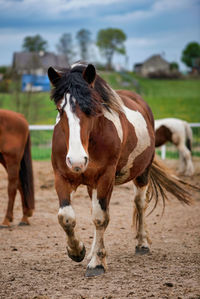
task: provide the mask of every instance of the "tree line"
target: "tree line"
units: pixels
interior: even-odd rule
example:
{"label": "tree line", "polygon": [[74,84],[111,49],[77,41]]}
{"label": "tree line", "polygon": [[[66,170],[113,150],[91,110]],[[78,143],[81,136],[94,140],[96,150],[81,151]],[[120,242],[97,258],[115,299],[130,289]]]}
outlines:
{"label": "tree line", "polygon": [[[114,54],[116,53],[124,55],[126,54],[126,49],[124,43],[127,38],[126,34],[120,29],[116,28],[108,28],[106,29],[102,29],[98,31],[95,43],[98,48],[99,48],[100,52],[106,61],[106,65],[107,69],[112,69],[112,62]],[[196,69],[200,73],[200,44],[197,42],[189,42],[183,50],[181,56],[181,61],[188,67],[192,69]],[[90,30],[82,29],[76,33],[76,38],[78,45],[79,51],[78,56],[80,60],[86,61],[90,61],[90,51],[92,43],[93,43]],[[77,55],[71,33],[64,33],[60,38],[56,46],[58,53],[64,55],[69,64],[75,61],[75,57],[77,57]],[[48,42],[42,37],[38,34],[39,35],[25,37],[22,48],[26,51],[37,52],[42,51],[46,51],[48,47]],[[178,69],[178,65],[175,61],[171,63],[171,68]]]}
{"label": "tree line", "polygon": [[[58,53],[64,55],[69,64],[74,61],[77,56],[80,60],[86,61],[90,60],[91,51],[91,47],[94,42],[91,37],[91,31],[84,29],[80,29],[75,36],[77,41],[79,53],[77,53],[71,33],[64,33],[60,38],[56,47]],[[126,35],[121,29],[115,28],[109,28],[103,29],[98,31],[95,44],[99,49],[101,54],[105,58],[106,62],[107,69],[112,69],[112,62],[114,54],[117,53],[124,55],[126,54],[126,51],[124,43],[126,40]],[[46,52],[48,48],[48,42],[41,36],[38,34],[34,36],[29,36],[25,37],[23,43],[22,47],[24,51],[38,52],[42,51]]]}

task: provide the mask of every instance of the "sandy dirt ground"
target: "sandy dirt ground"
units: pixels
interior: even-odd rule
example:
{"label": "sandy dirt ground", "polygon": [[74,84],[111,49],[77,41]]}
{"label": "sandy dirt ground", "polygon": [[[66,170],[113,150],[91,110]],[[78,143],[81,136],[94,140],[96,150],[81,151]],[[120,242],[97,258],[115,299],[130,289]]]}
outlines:
{"label": "sandy dirt ground", "polygon": [[[33,216],[30,220],[31,225],[27,227],[18,226],[21,216],[21,204],[19,194],[16,199],[14,213],[14,220],[12,228],[0,230],[0,298],[21,299],[43,299],[70,298],[77,299],[150,298],[186,298],[195,299],[200,298],[200,193],[193,193],[194,201],[193,207],[184,206],[172,198],[167,204],[162,218],[162,205],[158,206],[154,212],[147,218],[147,222],[152,242],[150,254],[143,256],[135,255],[135,231],[132,227],[133,199],[132,183],[129,183],[115,188],[112,197],[110,207],[110,222],[105,235],[105,241],[108,257],[108,270],[103,276],[92,278],[84,278],[87,263],[87,259],[80,263],[73,262],[66,254],[66,237],[57,220],[58,202],[53,183],[53,172],[50,162],[34,162],[36,208]],[[77,231],[89,252],[93,236],[93,226],[90,215],[91,211],[91,206],[85,187],[80,187],[77,192],[73,204],[77,219]],[[0,221],[2,222],[7,207],[7,180],[5,170],[0,166]],[[195,163],[196,171],[194,176],[187,180],[200,186],[200,163],[197,159]],[[176,162],[168,161],[169,166],[175,168]]]}

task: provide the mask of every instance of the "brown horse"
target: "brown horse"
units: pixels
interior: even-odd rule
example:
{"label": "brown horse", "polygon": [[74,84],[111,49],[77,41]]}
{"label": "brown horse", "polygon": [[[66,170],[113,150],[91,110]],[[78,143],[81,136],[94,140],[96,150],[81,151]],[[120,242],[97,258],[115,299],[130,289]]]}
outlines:
{"label": "brown horse", "polygon": [[28,124],[24,117],[20,114],[12,111],[4,110],[0,109],[0,162],[5,168],[7,172],[8,176],[8,205],[6,214],[3,222],[1,227],[9,227],[11,222],[13,221],[13,210],[14,202],[17,190],[17,188],[20,192],[22,202],[23,212],[23,216],[21,220],[20,225],[29,225],[28,217],[32,216],[32,214],[34,207],[34,194],[33,177],[32,164],[30,142],[30,137]]}
{"label": "brown horse", "polygon": [[58,195],[60,208],[58,214],[58,219],[67,236],[67,249],[69,257],[76,262],[82,261],[85,255],[85,247],[76,235],[75,231],[76,219],[72,204],[73,193],[81,183],[87,186],[89,195],[92,200],[92,217],[95,228],[93,243],[89,257],[90,261],[87,267],[86,276],[95,276],[104,273],[106,269],[106,253],[104,245],[104,233],[109,222],[109,204],[114,185],[125,183],[132,180],[134,188],[134,199],[136,207],[137,229],[137,240],[136,253],[141,254],[148,253],[150,241],[145,222],[145,210],[151,197],[150,189],[155,195],[157,204],[158,196],[158,190],[160,190],[164,201],[166,196],[164,190],[168,191],[175,195],[181,202],[189,203],[188,193],[183,189],[178,181],[167,173],[158,164],[154,159],[155,147],[154,118],[149,107],[140,96],[129,91],[120,90],[116,92],[97,74],[94,66],[79,63],[64,71],[57,72],[51,66],[48,71],[48,75],[54,87],[51,96],[55,103],[59,112],[54,130],[52,146],[52,161],[55,177],[55,187]]}

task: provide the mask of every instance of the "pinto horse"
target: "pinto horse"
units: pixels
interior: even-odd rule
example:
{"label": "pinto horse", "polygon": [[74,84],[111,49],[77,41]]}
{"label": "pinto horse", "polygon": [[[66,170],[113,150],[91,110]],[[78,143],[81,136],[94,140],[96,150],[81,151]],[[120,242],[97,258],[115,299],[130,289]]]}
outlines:
{"label": "pinto horse", "polygon": [[189,203],[189,198],[176,179],[172,177],[154,160],[155,146],[154,118],[149,107],[139,95],[126,90],[115,91],[97,74],[94,66],[77,63],[67,70],[57,71],[50,66],[48,73],[49,78],[53,86],[51,97],[54,101],[59,112],[54,130],[52,144],[52,162],[55,178],[55,186],[59,201],[58,221],[67,235],[67,249],[68,255],[72,260],[79,262],[83,260],[85,255],[85,245],[80,241],[75,232],[76,219],[72,204],[74,191],[82,184],[87,186],[89,195],[92,201],[92,218],[95,228],[93,243],[89,256],[89,262],[86,272],[86,277],[96,276],[106,272],[106,251],[104,245],[104,234],[109,222],[109,204],[114,185],[122,184],[132,180],[134,188],[135,213],[137,222],[137,240],[136,253],[141,254],[148,253],[150,241],[145,222],[145,210],[150,199],[150,188],[158,201],[158,190],[165,196],[164,190],[171,192],[182,202]]}
{"label": "pinto horse", "polygon": [[32,214],[34,207],[34,194],[33,177],[32,164],[30,144],[30,137],[28,124],[24,117],[20,114],[12,111],[4,110],[0,109],[0,162],[5,168],[7,172],[8,176],[8,202],[7,211],[3,222],[1,227],[9,227],[11,222],[13,221],[13,210],[16,193],[18,188],[21,196],[23,212],[23,216],[21,220],[20,225],[29,225],[28,217],[32,216]]}
{"label": "pinto horse", "polygon": [[156,142],[156,147],[158,147],[166,143],[166,142],[170,142],[174,144],[177,148],[179,152],[180,163],[179,164],[179,173],[182,174],[190,176],[194,173],[194,169],[192,161],[191,151],[192,139],[192,131],[189,125],[186,121],[180,119],[172,118],[167,118],[163,119],[155,120]]}

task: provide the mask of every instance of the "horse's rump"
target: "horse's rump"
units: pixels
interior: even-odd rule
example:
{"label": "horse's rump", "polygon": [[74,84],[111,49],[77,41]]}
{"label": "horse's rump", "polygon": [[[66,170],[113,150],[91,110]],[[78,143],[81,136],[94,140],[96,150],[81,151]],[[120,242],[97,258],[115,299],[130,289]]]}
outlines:
{"label": "horse's rump", "polygon": [[9,226],[13,219],[13,209],[15,197],[18,188],[20,192],[22,201],[23,211],[23,217],[21,222],[24,224],[29,224],[27,217],[31,216],[34,208],[34,197],[33,176],[32,163],[31,152],[30,135],[29,130],[28,123],[24,117],[20,114],[16,112],[7,110],[0,109],[0,162],[5,168],[8,174],[8,198],[9,198],[7,211],[6,216],[2,225]]}

